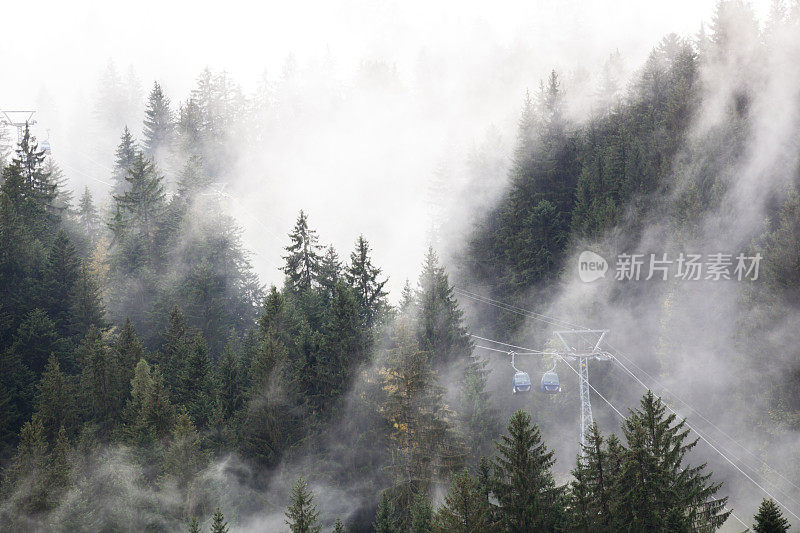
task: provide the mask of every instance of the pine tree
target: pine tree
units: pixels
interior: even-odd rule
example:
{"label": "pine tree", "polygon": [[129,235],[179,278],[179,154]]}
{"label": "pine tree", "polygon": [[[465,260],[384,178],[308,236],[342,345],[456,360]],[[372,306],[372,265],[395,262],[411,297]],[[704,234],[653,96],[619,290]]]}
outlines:
{"label": "pine tree", "polygon": [[785,533],[790,527],[789,521],[783,516],[781,511],[777,504],[771,499],[763,499],[758,511],[754,518],[755,522],[752,529],[756,533]]}
{"label": "pine tree", "polygon": [[85,262],[81,262],[77,278],[73,286],[71,298],[72,302],[70,329],[73,336],[84,337],[92,327],[102,331],[106,330],[109,325],[105,318],[105,311],[100,292],[94,277],[86,266]]}
{"label": "pine tree", "polygon": [[444,267],[440,266],[435,252],[429,247],[419,280],[416,298],[418,305],[418,336],[420,347],[430,354],[435,364],[452,362],[458,359],[464,359],[472,353],[472,343],[464,325],[463,312],[460,308]]}
{"label": "pine tree", "polygon": [[124,325],[120,332],[113,341],[112,348],[114,353],[116,370],[114,378],[114,384],[115,396],[122,406],[129,397],[130,393],[131,382],[134,376],[136,366],[140,360],[144,358],[144,353],[142,345],[137,336],[130,319],[126,318]]}
{"label": "pine tree", "polygon": [[435,519],[435,530],[444,533],[488,533],[494,530],[491,521],[491,510],[487,500],[480,490],[478,482],[470,476],[468,472],[465,470],[454,476],[450,489],[442,506],[438,509]]}
{"label": "pine tree", "polygon": [[37,386],[37,393],[35,399],[35,417],[42,425],[45,440],[50,443],[54,443],[58,437],[59,431],[68,428],[72,429],[76,423],[77,407],[75,403],[73,385],[62,371],[55,356],[51,354],[46,367]]}
{"label": "pine tree", "polygon": [[190,417],[185,408],[181,408],[176,418],[171,437],[171,441],[164,454],[164,468],[166,473],[176,479],[178,488],[182,490],[186,488],[190,482],[202,467],[204,458],[200,445],[200,438]]}
{"label": "pine tree", "polygon": [[339,517],[337,517],[337,518],[334,525],[333,533],[345,533],[345,529],[344,525]]}
{"label": "pine tree", "polygon": [[408,533],[427,533],[433,530],[434,519],[432,506],[429,497],[423,493],[419,493],[414,499],[411,511],[411,525]]}
{"label": "pine tree", "polygon": [[286,523],[292,533],[317,533],[322,529],[318,524],[319,513],[313,501],[313,493],[308,489],[306,481],[301,477],[295,483],[292,488],[290,496],[290,504],[286,511]]}
{"label": "pine tree", "polygon": [[375,533],[400,533],[401,529],[397,522],[394,507],[388,497],[385,490],[381,495],[381,497],[376,512],[375,520],[372,525]]}
{"label": "pine tree", "polygon": [[553,530],[559,525],[564,511],[560,508],[562,490],[556,487],[551,471],[554,461],[553,452],[549,451],[542,440],[538,427],[531,425],[530,415],[520,410],[511,417],[508,426],[508,435],[503,435],[496,444],[497,452],[494,464],[492,491],[497,499],[499,507],[498,512],[500,523],[504,531],[534,531]]}
{"label": "pine tree", "polygon": [[212,411],[214,404],[215,387],[212,370],[207,347],[204,340],[198,335],[191,344],[188,355],[180,375],[178,385],[174,391],[174,397],[177,404],[185,406],[198,428],[205,429]]}
{"label": "pine tree", "polygon": [[473,458],[477,459],[491,452],[493,439],[497,437],[502,431],[497,409],[493,405],[490,393],[485,389],[489,372],[487,368],[488,362],[472,355],[464,371],[464,377],[460,385],[460,404],[459,415],[462,426],[466,434],[471,436]]}
{"label": "pine tree", "polygon": [[217,397],[221,407],[222,416],[226,419],[233,417],[242,407],[244,402],[244,394],[246,386],[245,380],[246,375],[241,366],[236,350],[237,346],[232,342],[228,342],[218,363],[216,371]]}
{"label": "pine tree", "polygon": [[169,100],[164,94],[160,85],[156,82],[151,90],[145,112],[143,139],[145,156],[158,160],[163,151],[169,150],[172,144],[174,125],[174,119]]}
{"label": "pine tree", "polygon": [[340,278],[342,270],[342,266],[337,253],[333,246],[329,246],[320,260],[319,272],[317,281],[324,296],[324,301],[329,301],[333,296],[336,285]]}
{"label": "pine tree", "polygon": [[301,210],[293,230],[289,235],[291,244],[286,247],[287,255],[283,257],[285,261],[284,271],[287,285],[292,291],[301,292],[309,290],[318,278],[320,261],[318,239],[315,231],[309,228],[307,217]]}
{"label": "pine tree", "polygon": [[[125,230],[143,240],[145,248],[150,259],[154,258],[153,242],[158,224],[166,208],[163,178],[158,172],[153,162],[145,157],[141,150],[136,150],[133,160],[127,170],[125,179],[128,184],[127,191],[113,197],[121,215]],[[123,235],[115,235],[119,239]]]}
{"label": "pine tree", "polygon": [[224,516],[219,507],[217,507],[215,512],[212,517],[212,522],[211,526],[210,533],[229,533],[228,523],[224,521]]}
{"label": "pine tree", "polygon": [[72,313],[76,303],[73,298],[75,294],[74,288],[79,278],[79,271],[81,264],[74,247],[65,231],[59,231],[51,249],[42,277],[42,307],[55,324],[57,333],[61,337],[68,337],[72,332]]}
{"label": "pine tree", "polygon": [[43,433],[43,429],[40,421],[34,419],[25,423],[20,432],[19,443],[4,481],[9,486],[5,487],[5,493],[13,491],[15,495],[14,502],[15,512],[27,515],[34,515],[48,510],[51,505],[49,490],[46,480],[47,462],[47,448]]}
{"label": "pine tree", "polygon": [[381,315],[386,309],[388,305],[384,288],[388,280],[378,280],[382,270],[374,266],[369,255],[370,251],[369,243],[361,234],[356,243],[356,248],[351,254],[351,261],[346,273],[347,281],[355,288],[359,301],[360,312],[364,325],[368,328],[372,328]]}
{"label": "pine tree", "polygon": [[460,462],[463,456],[463,450],[453,435],[448,423],[449,414],[443,402],[444,389],[438,384],[436,372],[432,367],[427,353],[421,350],[407,321],[401,319],[397,325],[392,342],[394,346],[386,355],[385,367],[381,371],[383,378],[382,387],[386,395],[382,409],[383,415],[390,427],[390,443],[393,460],[389,468],[394,477],[393,499],[398,502],[402,527],[408,527],[410,521],[409,512],[415,495],[430,490],[432,481],[449,475]]}
{"label": "pine tree", "polygon": [[130,185],[127,179],[137,157],[138,150],[136,143],[127,126],[125,126],[115,153],[115,161],[112,176],[114,182],[114,186],[112,190],[112,195],[122,195],[129,189]]}
{"label": "pine tree", "polygon": [[180,386],[180,379],[184,372],[184,368],[190,351],[191,345],[184,316],[176,304],[170,312],[166,329],[161,335],[162,344],[159,352],[158,363],[166,378],[168,387],[172,390],[177,390]]}
{"label": "pine tree", "polygon": [[91,244],[96,244],[99,237],[100,224],[100,218],[94,204],[92,196],[88,186],[86,186],[83,193],[80,198],[78,204],[78,219],[81,227],[85,233]]}
{"label": "pine tree", "polygon": [[51,354],[54,353],[62,365],[69,366],[70,361],[66,360],[66,355],[63,340],[59,338],[55,325],[45,312],[37,308],[26,315],[18,327],[13,339],[9,352],[6,356],[10,359],[18,358],[33,374],[36,379],[40,376]]}
{"label": "pine tree", "polygon": [[174,421],[174,408],[170,402],[160,373],[157,369],[153,370],[145,360],[141,359],[137,364],[131,386],[131,396],[126,407],[124,415],[126,422],[124,433],[126,437],[135,443],[144,445],[151,444],[154,440],[164,438],[173,429]]}
{"label": "pine tree", "polygon": [[96,328],[91,328],[78,350],[78,358],[81,367],[80,390],[85,396],[85,404],[88,418],[98,424],[101,432],[109,431],[115,414],[113,410],[118,401],[113,395],[113,382],[115,370],[109,351],[99,332]]}
{"label": "pine tree", "polygon": [[583,455],[579,457],[573,473],[575,479],[571,484],[570,505],[575,528],[581,531],[590,532],[613,531],[614,526],[612,512],[615,502],[615,494],[617,479],[616,474],[609,451],[603,446],[604,440],[595,424],[591,431],[590,437],[583,449]]}
{"label": "pine tree", "polygon": [[697,440],[687,442],[689,431],[685,426],[685,421],[676,422],[676,414],[666,415],[666,406],[649,391],[641,401],[641,409],[633,411],[623,424],[623,430],[627,443],[627,449],[624,453],[620,485],[626,488],[621,494],[622,504],[615,517],[619,522],[635,529],[658,531],[687,529],[714,530],[720,527],[730,515],[730,511],[724,511],[727,498],[714,498],[722,483],[709,482],[711,474],[704,473],[705,465],[695,467],[682,465],[685,454],[696,445]]}
{"label": "pine tree", "polygon": [[201,533],[201,529],[198,521],[196,517],[192,517],[192,518],[189,524],[189,533]]}

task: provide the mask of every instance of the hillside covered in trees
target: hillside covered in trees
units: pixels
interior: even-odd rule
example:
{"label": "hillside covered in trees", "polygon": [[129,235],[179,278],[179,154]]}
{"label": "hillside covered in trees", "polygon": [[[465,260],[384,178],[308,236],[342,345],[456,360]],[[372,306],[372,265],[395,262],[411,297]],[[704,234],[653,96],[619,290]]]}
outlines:
{"label": "hillside covered in trees", "polygon": [[[74,190],[59,161],[25,126],[19,144],[0,136],[0,527],[10,531],[373,531],[377,532],[688,531],[787,531],[799,498],[800,462],[795,454],[800,420],[798,331],[800,276],[800,112],[796,70],[800,56],[800,5],[777,2],[762,28],[747,5],[738,0],[720,1],[711,24],[694,37],[665,36],[628,84],[615,74],[613,54],[587,117],[577,120],[570,111],[570,78],[555,70],[525,95],[501,195],[470,220],[464,245],[453,244],[455,228],[436,228],[415,280],[407,280],[401,294],[389,294],[387,267],[376,264],[367,226],[347,251],[328,245],[311,212],[299,211],[283,242],[280,285],[265,285],[257,276],[224,192],[242,157],[263,148],[266,127],[259,120],[287,111],[268,99],[245,96],[227,74],[203,70],[189,94],[176,106],[154,82],[139,122],[118,129],[106,196]],[[565,361],[520,360],[536,383],[553,362],[562,376],[563,394],[510,394],[509,347],[555,348],[552,330],[577,324],[614,330],[613,361],[591,368],[596,422],[580,446],[576,370]],[[576,281],[575,259],[580,250],[592,250],[609,259],[621,253],[744,253],[764,257],[754,283],[667,280],[662,283],[621,283],[610,273],[594,286]],[[466,162],[470,193],[486,193],[504,154],[489,149]],[[115,127],[127,97],[117,78],[100,98],[98,117]]]}

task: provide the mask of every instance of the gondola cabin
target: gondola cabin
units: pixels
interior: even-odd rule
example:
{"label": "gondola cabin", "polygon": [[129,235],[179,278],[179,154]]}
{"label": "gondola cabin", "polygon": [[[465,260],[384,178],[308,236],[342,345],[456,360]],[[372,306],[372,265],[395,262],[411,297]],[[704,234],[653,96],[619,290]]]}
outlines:
{"label": "gondola cabin", "polygon": [[541,382],[541,391],[548,394],[555,394],[561,391],[560,383],[558,376],[556,372],[547,372],[543,374]]}
{"label": "gondola cabin", "polygon": [[51,154],[51,148],[50,144],[48,140],[42,140],[40,144],[40,149],[46,154]]}
{"label": "gondola cabin", "polygon": [[515,394],[519,392],[530,392],[532,387],[531,382],[529,375],[525,372],[519,371],[515,373],[513,380],[513,393]]}

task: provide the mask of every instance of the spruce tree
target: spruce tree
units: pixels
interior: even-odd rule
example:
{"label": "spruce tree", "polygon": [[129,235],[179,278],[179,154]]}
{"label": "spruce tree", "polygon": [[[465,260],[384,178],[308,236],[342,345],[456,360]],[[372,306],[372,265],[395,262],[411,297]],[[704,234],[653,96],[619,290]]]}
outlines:
{"label": "spruce tree", "polygon": [[156,160],[170,149],[173,139],[174,119],[169,100],[164,94],[160,84],[155,82],[149,96],[145,112],[143,138],[143,148],[145,155]]}
{"label": "spruce tree", "polygon": [[112,347],[114,352],[116,373],[115,371],[114,382],[115,395],[119,401],[123,406],[130,394],[131,382],[134,376],[136,366],[140,360],[144,357],[143,347],[137,336],[130,319],[126,318],[125,322],[121,330],[114,340]]}
{"label": "spruce tree", "polygon": [[87,185],[78,202],[78,209],[77,214],[80,225],[91,244],[95,244],[99,238],[100,220],[97,210],[94,204],[92,196]]}
{"label": "spruce tree", "polygon": [[549,451],[542,439],[538,427],[531,424],[530,415],[520,410],[513,414],[509,421],[507,435],[503,435],[496,444],[497,454],[494,460],[494,469],[492,491],[497,499],[499,507],[498,514],[500,525],[504,531],[537,531],[552,530],[559,526],[563,516],[561,488],[556,487],[551,471],[554,464],[553,452]]}
{"label": "spruce tree", "polygon": [[446,496],[443,504],[437,511],[435,519],[435,531],[443,533],[489,533],[495,530],[491,522],[491,511],[489,503],[481,492],[478,482],[470,476],[468,472],[464,470],[454,476],[450,489]]}
{"label": "spruce tree", "polygon": [[284,256],[285,264],[283,270],[286,276],[287,287],[296,292],[301,292],[309,290],[319,277],[319,270],[320,262],[318,238],[315,231],[309,228],[306,214],[301,210],[293,230],[289,235],[291,242],[285,249],[288,255]]}
{"label": "spruce tree", "polygon": [[789,530],[790,526],[789,521],[783,516],[781,511],[777,504],[771,499],[763,499],[758,511],[754,518],[753,532],[758,533],[783,533]]}
{"label": "spruce tree", "polygon": [[109,325],[105,318],[105,310],[99,289],[94,277],[85,263],[81,262],[77,278],[73,286],[71,298],[72,303],[70,329],[73,336],[84,337],[92,327],[102,331],[106,330]]}
{"label": "spruce tree", "polygon": [[409,533],[427,533],[433,530],[434,519],[432,506],[428,495],[424,493],[419,493],[414,498],[411,511],[411,523]]}
{"label": "spruce tree", "polygon": [[382,492],[380,500],[377,507],[375,519],[372,525],[375,533],[400,533],[402,528],[398,525],[393,504],[389,499],[386,491]]}
{"label": "spruce tree", "polygon": [[217,507],[212,517],[212,521],[211,526],[210,533],[228,533],[229,531],[228,525],[224,518],[224,516],[219,507]]}
{"label": "spruce tree", "polygon": [[342,272],[342,266],[337,253],[333,246],[329,246],[326,250],[325,254],[321,257],[320,261],[318,277],[318,282],[325,301],[329,301],[333,296],[334,290]]}
{"label": "spruce tree", "polygon": [[124,178],[128,184],[127,190],[121,194],[114,196],[115,204],[121,215],[124,233],[120,234],[120,228],[112,227],[118,232],[116,239],[132,235],[144,242],[144,248],[148,255],[147,260],[151,261],[155,260],[154,251],[154,239],[156,230],[166,207],[165,195],[162,177],[151,160],[147,159],[138,148]]}
{"label": "spruce tree", "polygon": [[62,372],[55,356],[51,354],[46,367],[37,386],[37,391],[35,399],[35,411],[34,416],[41,422],[45,440],[50,443],[54,443],[58,436],[59,431],[68,428],[72,430],[77,421],[77,408],[74,396],[74,386],[66,375]]}
{"label": "spruce tree", "polygon": [[373,265],[368,241],[361,234],[357,240],[355,249],[351,254],[351,260],[346,272],[347,281],[355,288],[358,297],[360,313],[364,324],[367,328],[373,327],[388,305],[384,288],[388,280],[380,280],[381,269]]}
{"label": "spruce tree", "polygon": [[317,533],[322,529],[318,524],[319,513],[313,501],[313,494],[308,488],[306,481],[301,477],[293,485],[290,496],[290,504],[285,513],[287,517],[285,521],[292,533]]}
{"label": "spruce tree", "polygon": [[188,533],[201,533],[201,529],[198,521],[196,517],[192,517],[192,518],[189,524]]}
{"label": "spruce tree", "polygon": [[80,389],[85,398],[85,406],[88,418],[98,425],[102,433],[109,431],[115,415],[113,411],[118,399],[114,397],[114,392],[112,387],[115,371],[115,367],[107,346],[96,328],[91,328],[78,350],[78,358],[81,367],[80,384]]}
{"label": "spruce tree", "polygon": [[337,517],[337,518],[334,525],[333,533],[345,533],[345,529],[344,525],[339,517]]}
{"label": "spruce tree", "polygon": [[185,406],[195,424],[202,430],[206,427],[214,405],[215,385],[208,350],[204,340],[198,336],[191,343],[188,356],[182,368],[177,387],[174,391],[174,397],[177,404]]}
{"label": "spruce tree", "polygon": [[435,364],[452,362],[458,359],[465,360],[472,352],[472,344],[464,323],[463,312],[459,306],[445,269],[439,265],[437,256],[433,249],[429,247],[419,280],[416,300],[418,304],[417,331],[420,347],[428,352]]}
{"label": "spruce tree", "polygon": [[682,464],[685,454],[696,445],[697,440],[687,441],[689,429],[685,427],[685,421],[676,422],[677,417],[674,413],[666,415],[666,405],[649,391],[641,400],[641,408],[633,411],[623,424],[623,430],[627,443],[621,471],[622,504],[615,519],[636,529],[655,531],[671,531],[685,529],[713,530],[719,528],[730,515],[730,511],[724,511],[727,497],[715,498],[722,484],[710,481],[711,473],[704,473],[705,465],[694,467]]}
{"label": "spruce tree", "polygon": [[112,194],[117,195],[121,195],[129,189],[130,185],[127,179],[129,173],[133,166],[139,151],[136,145],[136,143],[127,126],[125,126],[115,153],[115,161],[112,174],[112,178],[114,182],[114,186],[112,190]]}
{"label": "spruce tree", "polygon": [[613,520],[613,511],[615,503],[615,490],[626,490],[622,487],[615,487],[618,481],[613,463],[614,459],[604,445],[604,440],[595,424],[591,430],[590,437],[583,449],[583,455],[578,458],[577,464],[573,472],[575,479],[571,485],[571,502],[572,514],[576,529],[583,531],[613,531],[615,526]]}
{"label": "spruce tree", "polygon": [[124,414],[125,423],[124,434],[133,443],[144,445],[152,444],[156,439],[165,438],[173,428],[174,420],[174,406],[170,403],[167,392],[164,387],[163,380],[158,369],[152,369],[145,360],[141,359],[136,366],[133,379],[131,383],[131,393]]}
{"label": "spruce tree", "polygon": [[460,399],[459,418],[466,434],[471,436],[471,454],[476,461],[492,451],[493,439],[499,436],[502,431],[497,408],[493,405],[490,392],[486,388],[489,371],[487,368],[488,362],[472,355],[464,371],[464,377],[460,384]]}
{"label": "spruce tree", "polygon": [[42,307],[55,324],[56,330],[60,337],[68,337],[72,333],[73,311],[76,306],[74,288],[79,278],[81,262],[73,245],[65,231],[59,231],[51,249],[42,277]]}
{"label": "spruce tree", "polygon": [[164,468],[166,473],[174,477],[180,490],[184,490],[202,467],[204,458],[200,444],[200,438],[190,417],[185,408],[181,408],[175,420],[170,442],[164,454]]}

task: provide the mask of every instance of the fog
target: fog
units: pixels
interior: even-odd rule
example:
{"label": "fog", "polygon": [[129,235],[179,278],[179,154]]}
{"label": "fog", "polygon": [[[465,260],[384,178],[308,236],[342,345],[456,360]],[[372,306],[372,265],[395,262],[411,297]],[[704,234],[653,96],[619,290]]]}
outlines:
{"label": "fog", "polygon": [[[95,111],[100,83],[110,61],[142,106],[154,80],[160,82],[176,110],[204,68],[226,72],[250,96],[266,83],[280,98],[291,89],[302,117],[282,123],[268,153],[254,154],[225,189],[233,198],[229,207],[240,222],[258,274],[265,283],[281,281],[278,266],[285,235],[301,207],[307,211],[323,242],[332,242],[344,255],[362,231],[373,244],[377,261],[390,277],[390,286],[396,295],[406,277],[414,278],[428,239],[432,205],[428,185],[441,165],[462,160],[471,147],[482,144],[492,126],[500,137],[503,156],[510,150],[525,89],[535,90],[551,69],[557,69],[564,79],[586,80],[581,84],[565,84],[572,96],[574,119],[586,114],[599,71],[611,53],[619,50],[627,75],[640,66],[649,51],[666,32],[692,36],[711,15],[714,2],[511,2],[489,8],[483,3],[373,2],[225,3],[163,3],[147,1],[132,7],[100,2],[39,2],[34,10],[17,2],[5,7],[0,42],[0,73],[7,82],[0,89],[0,109],[38,109],[38,137],[49,135],[56,157],[78,192],[87,184],[97,194],[105,194],[119,132],[98,127]],[[493,199],[489,187],[486,198],[467,198],[459,219],[445,222],[456,226],[482,212]],[[394,79],[380,81],[391,86],[366,87],[365,70],[383,63]],[[444,201],[459,197],[461,168],[454,164]],[[140,115],[126,118],[135,136],[141,136]],[[501,170],[493,187],[503,187],[506,175]],[[458,249],[463,242],[446,243]]]}
{"label": "fog", "polygon": [[[148,2],[121,7],[102,2],[38,3],[35,12],[20,3],[5,7],[0,35],[0,109],[37,109],[36,135],[49,141],[75,192],[87,185],[100,199],[108,196],[113,152],[121,133],[99,124],[94,110],[102,77],[112,63],[142,109],[153,81],[160,82],[176,109],[187,98],[203,68],[227,72],[246,98],[268,97],[268,112],[253,119],[268,122],[257,145],[232,146],[236,161],[219,190],[225,209],[236,217],[262,284],[279,283],[282,249],[299,210],[304,209],[324,244],[332,243],[345,258],[361,232],[370,240],[376,264],[388,275],[392,301],[397,301],[405,279],[415,280],[427,245],[433,244],[445,258],[458,256],[475,221],[497,202],[507,183],[507,170],[525,90],[534,91],[553,68],[562,76],[569,120],[578,125],[597,115],[596,89],[609,56],[621,54],[621,93],[662,37],[671,32],[691,39],[711,19],[714,1],[651,2],[520,2],[491,6],[484,2],[313,2],[247,4],[243,2],[175,4]],[[739,464],[754,465],[747,471],[793,510],[800,493],[713,430],[690,404],[752,451],[758,442],[750,410],[736,401],[735,388],[740,381],[727,361],[740,354],[742,287],[733,284],[641,285],[620,299],[613,279],[586,285],[571,274],[581,249],[594,249],[609,259],[620,252],[739,252],[761,233],[770,200],[781,196],[797,167],[800,112],[797,35],[778,34],[780,53],[765,61],[755,53],[755,42],[742,37],[736,58],[704,66],[701,74],[706,92],[701,113],[692,120],[691,146],[683,146],[675,166],[675,187],[635,241],[621,227],[593,243],[577,243],[556,297],[543,308],[532,293],[529,307],[583,326],[610,328],[613,347],[663,382],[646,381]],[[669,207],[704,171],[693,154],[721,150],[718,135],[732,98],[743,84],[758,88],[744,152],[726,161],[730,185],[718,209],[697,224],[697,233],[682,241],[666,240]],[[691,462],[709,461],[738,515],[747,522],[764,494],[701,441]],[[241,522],[245,532],[283,524],[281,496],[306,463],[283,464],[269,485],[273,513],[257,514]],[[577,382],[564,367],[566,395],[552,404],[570,414],[545,432],[547,442],[577,441]],[[324,515],[346,517],[356,509],[339,504],[353,487],[325,487],[313,485]],[[770,466],[782,472],[796,455],[797,435],[777,438],[765,455]],[[796,338],[797,313],[786,309],[785,319],[765,334],[775,346],[789,346]],[[505,411],[518,405],[507,397],[507,361],[497,359],[491,383]],[[645,390],[631,380],[630,389],[609,391],[607,398],[626,414]],[[554,327],[534,320],[527,324],[529,346],[540,350]],[[606,433],[618,431],[619,418],[594,396],[595,416]],[[561,483],[577,452],[577,443],[557,447]],[[491,163],[477,184],[466,163],[478,152]],[[480,327],[481,304],[462,299],[474,326]],[[659,344],[680,337],[683,351],[664,353]],[[598,390],[605,384],[618,368],[597,370]],[[141,116],[121,117],[139,138]],[[768,16],[768,2],[751,4],[762,22]],[[217,464],[207,476],[221,478],[227,465]],[[743,65],[754,69],[752,78],[742,75]],[[529,363],[537,371],[549,365]]]}

